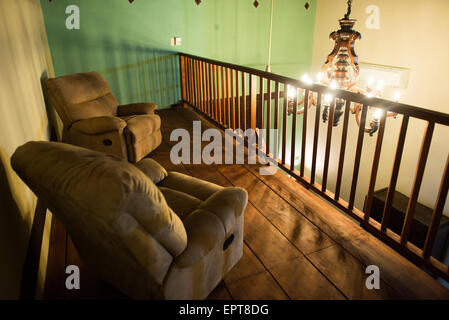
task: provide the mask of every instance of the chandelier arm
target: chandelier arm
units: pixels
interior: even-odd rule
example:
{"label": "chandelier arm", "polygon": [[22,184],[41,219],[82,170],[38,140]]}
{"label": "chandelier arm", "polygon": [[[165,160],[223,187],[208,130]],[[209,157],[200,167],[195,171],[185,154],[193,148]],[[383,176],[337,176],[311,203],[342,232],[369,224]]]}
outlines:
{"label": "chandelier arm", "polygon": [[[316,104],[315,93],[313,92],[309,92],[309,102],[308,109],[309,109],[313,106],[315,106],[316,108],[317,102]],[[304,107],[300,108],[302,109],[297,110],[296,114],[299,115],[304,113]],[[300,106],[304,104],[305,99],[304,95],[300,102],[298,102],[297,106]],[[293,102],[289,102],[289,109],[292,109],[292,107],[290,107],[290,104],[293,105]],[[292,111],[288,114],[292,114],[293,113]]]}
{"label": "chandelier arm", "polygon": [[393,117],[395,119],[397,118],[398,114],[399,113],[388,111],[387,112],[387,117]]}
{"label": "chandelier arm", "polygon": [[[379,122],[373,119],[369,123],[369,125],[364,127],[364,131],[365,133],[369,133],[371,137],[378,129],[379,123]],[[356,107],[355,114],[356,122],[359,128],[360,126],[361,109],[361,105],[360,104]]]}

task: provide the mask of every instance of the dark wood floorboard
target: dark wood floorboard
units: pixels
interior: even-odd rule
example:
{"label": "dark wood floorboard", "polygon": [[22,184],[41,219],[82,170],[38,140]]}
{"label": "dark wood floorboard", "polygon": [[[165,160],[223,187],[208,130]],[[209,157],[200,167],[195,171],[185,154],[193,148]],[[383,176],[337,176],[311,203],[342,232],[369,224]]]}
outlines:
{"label": "dark wood floorboard", "polygon": [[[161,145],[149,155],[170,171],[180,172],[224,186],[238,186],[248,190],[249,202],[245,213],[243,257],[218,285],[208,298],[214,300],[241,299],[373,299],[427,298],[444,297],[447,289],[438,287],[430,277],[368,233],[325,201],[279,171],[273,175],[259,175],[259,165],[224,165],[186,164],[174,165],[170,160],[170,149],[177,141],[170,141],[170,132],[180,127],[192,132],[192,121],[200,119],[203,131],[214,126],[189,108],[178,107],[159,111],[161,117],[163,141]],[[62,224],[54,217],[52,228],[45,298],[50,299],[121,299],[126,297],[96,277],[95,273],[84,266]],[[69,264],[80,265],[82,283],[80,292],[69,292],[64,288],[65,268]],[[381,268],[381,291],[367,290],[365,286],[365,267],[376,262]],[[208,142],[202,142],[203,147]]]}

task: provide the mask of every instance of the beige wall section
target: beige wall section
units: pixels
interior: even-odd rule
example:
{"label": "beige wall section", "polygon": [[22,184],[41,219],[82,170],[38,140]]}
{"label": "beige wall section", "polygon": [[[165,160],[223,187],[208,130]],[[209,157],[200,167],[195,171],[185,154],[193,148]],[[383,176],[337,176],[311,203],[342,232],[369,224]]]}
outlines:
{"label": "beige wall section", "polygon": [[[10,167],[10,157],[17,147],[30,140],[49,140],[49,123],[40,80],[48,76],[53,76],[53,72],[41,8],[39,0],[0,0],[0,7],[0,125],[0,299],[14,299],[19,297],[22,268],[24,263],[36,200],[32,193]],[[50,213],[46,220],[38,280],[38,289],[37,296],[41,296],[47,261],[50,225]]]}
{"label": "beige wall section", "polygon": [[[402,91],[401,102],[443,112],[448,113],[449,93],[447,86],[447,77],[449,73],[447,58],[449,51],[449,20],[447,16],[449,9],[449,1],[445,0],[422,1],[418,0],[356,0],[353,4],[351,17],[358,20],[354,28],[362,34],[362,40],[357,41],[355,48],[361,62],[407,68],[411,69],[408,88]],[[342,18],[346,10],[346,0],[318,0],[315,28],[312,69],[313,75],[318,72],[333,47],[333,42],[328,38],[331,32],[339,29],[338,20]],[[449,128],[436,127],[424,179],[419,198],[420,202],[432,207],[436,199],[444,166],[448,152],[448,144]],[[410,194],[425,123],[416,119],[410,121],[397,189],[406,194]],[[388,186],[391,172],[399,128],[401,120],[388,118],[376,189]],[[368,186],[374,148],[376,138],[365,135],[358,193],[356,199],[356,206],[362,209]],[[349,150],[345,160],[344,177],[342,191],[342,195],[347,201],[349,194],[357,133],[355,118],[351,116],[348,137]],[[330,180],[335,181],[342,126],[334,127],[331,159]],[[377,5],[380,9],[380,30],[369,30],[365,24],[368,15],[365,11],[368,5]],[[324,154],[324,146],[326,125],[321,122],[320,131],[321,154]],[[313,122],[310,122],[308,136],[312,136]],[[320,159],[319,175],[322,175],[322,159]],[[312,121],[315,109],[311,111],[309,121]],[[447,215],[449,205],[447,200],[445,211]],[[336,183],[330,183],[329,187],[333,189]],[[313,141],[308,140],[309,147]]]}

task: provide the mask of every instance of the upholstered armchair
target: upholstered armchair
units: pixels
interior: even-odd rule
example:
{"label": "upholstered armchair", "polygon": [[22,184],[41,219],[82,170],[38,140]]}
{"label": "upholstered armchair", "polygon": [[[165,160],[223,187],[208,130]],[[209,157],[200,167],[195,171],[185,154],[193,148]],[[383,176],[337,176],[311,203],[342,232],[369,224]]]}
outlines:
{"label": "upholstered armchair", "polygon": [[226,188],[179,173],[167,171],[152,159],[147,158],[134,165],[118,157],[62,143],[52,142],[29,142],[15,150],[11,160],[13,168],[38,197],[47,203],[51,211],[66,227],[84,263],[99,274],[104,279],[132,298],[143,299],[202,299],[208,296],[227,272],[235,265],[242,255],[244,210],[247,204],[247,192],[240,188]]}
{"label": "upholstered armchair", "polygon": [[47,97],[56,110],[64,125],[63,132],[63,141],[68,143],[119,156],[131,162],[136,163],[161,144],[160,117],[153,112],[158,106],[152,103],[138,103],[126,105],[118,105],[118,101],[111,92],[108,84],[98,72],[89,72],[69,75],[48,79],[46,83]]}

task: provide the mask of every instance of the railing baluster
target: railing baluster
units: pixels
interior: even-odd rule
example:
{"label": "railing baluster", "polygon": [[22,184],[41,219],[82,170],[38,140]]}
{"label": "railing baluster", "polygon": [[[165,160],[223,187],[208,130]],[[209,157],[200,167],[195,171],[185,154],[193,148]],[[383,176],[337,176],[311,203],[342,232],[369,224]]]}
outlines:
{"label": "railing baluster", "polygon": [[[275,84],[275,88],[274,115],[274,129],[277,130],[278,130],[279,126],[279,101],[280,85],[278,81],[276,81]],[[278,153],[276,150],[276,154]]]}
{"label": "railing baluster", "polygon": [[206,70],[206,63],[203,61],[201,65],[202,67],[202,73],[203,87],[203,91],[204,109],[204,113],[208,114],[207,113],[207,87]]}
{"label": "railing baluster", "polygon": [[309,89],[306,89],[304,93],[304,101],[303,105],[304,107],[303,118],[302,139],[301,155],[300,172],[300,176],[304,178],[305,171],[306,153],[306,149],[307,127],[307,122],[309,103]]}
{"label": "railing baluster", "polygon": [[348,205],[348,209],[352,210],[354,206],[358,176],[359,174],[360,163],[362,152],[363,143],[365,131],[364,133],[365,128],[367,111],[368,107],[363,104],[360,119],[359,130],[356,151],[355,156],[355,160],[353,173],[353,177],[351,187],[350,196]]}
{"label": "railing baluster", "polygon": [[199,65],[199,71],[200,83],[201,101],[201,108],[203,113],[205,113],[205,101],[204,82],[204,76],[203,63],[202,61],[198,61]]}
{"label": "railing baluster", "polygon": [[249,79],[250,85],[249,83],[250,93],[250,127],[254,130],[256,129],[257,125],[257,78],[254,74],[249,74]]}
{"label": "railing baluster", "polygon": [[393,199],[397,182],[399,171],[404,145],[408,124],[409,120],[409,116],[405,115],[404,114],[401,126],[399,137],[398,139],[396,153],[392,171],[389,187],[388,189],[384,207],[383,212],[381,226],[381,231],[385,232],[387,228],[389,221],[392,204]]}
{"label": "railing baluster", "polygon": [[187,94],[186,89],[187,91],[186,72],[186,68],[185,59],[186,59],[184,56],[180,55],[179,58],[180,68],[181,88],[181,92],[182,96],[181,98],[183,102],[186,101],[187,101]]}
{"label": "railing baluster", "polygon": [[231,126],[231,116],[230,97],[230,89],[229,74],[229,70],[230,69],[226,68],[226,72],[225,76],[226,80],[226,122],[227,128],[230,128]]}
{"label": "railing baluster", "polygon": [[434,122],[428,122],[425,134],[423,139],[414,182],[406,213],[405,220],[402,231],[401,236],[401,245],[404,246],[407,242],[409,237],[417,202],[420,189],[429,152],[434,129]]}
{"label": "railing baluster", "polygon": [[263,120],[264,108],[264,79],[263,77],[259,77],[259,86],[260,100],[258,100],[259,104],[258,102],[257,121],[257,126],[259,129],[263,129],[263,124],[264,118]]}
{"label": "railing baluster", "polygon": [[231,89],[230,87],[231,105],[231,116],[230,114],[231,122],[231,126],[234,131],[236,129],[235,120],[236,114],[236,110],[235,106],[236,106],[235,96],[234,81],[234,70],[232,69],[230,69],[230,83]]}
{"label": "railing baluster", "polygon": [[373,197],[376,181],[381,152],[384,134],[385,128],[387,111],[385,109],[382,114],[379,125],[374,155],[369,185],[368,192],[366,200],[365,209],[364,219],[368,221],[371,214],[371,209],[373,201]]}
{"label": "railing baluster", "polygon": [[243,131],[246,131],[247,127],[247,117],[246,98],[246,87],[245,78],[245,74],[246,73],[242,72],[242,111],[241,111],[243,115]]}
{"label": "railing baluster", "polygon": [[195,63],[195,59],[192,59],[191,62],[192,70],[192,74],[193,92],[193,98],[194,96],[193,102],[194,102],[193,106],[198,109],[197,98],[197,86],[198,88],[196,81],[196,76]]}
{"label": "railing baluster", "polygon": [[423,258],[426,259],[431,255],[436,235],[440,222],[447,197],[449,188],[449,155],[448,155],[438,195],[436,203],[433,212],[429,228],[427,234],[424,246],[423,253]]}
{"label": "railing baluster", "polygon": [[200,110],[203,108],[201,106],[202,104],[200,92],[199,75],[198,60],[195,59],[194,61],[195,79],[195,83],[196,89],[195,94],[196,92],[196,108]]}
{"label": "railing baluster", "polygon": [[214,65],[214,76],[213,80],[214,86],[214,120],[218,122],[219,122],[219,103],[218,97],[219,99],[218,81],[219,77],[218,76],[218,67]]}
{"label": "railing baluster", "polygon": [[222,124],[221,119],[221,113],[222,109],[221,104],[222,103],[221,96],[220,76],[220,72],[222,68],[221,66],[217,66],[217,76],[215,80],[217,85],[217,119],[216,119],[218,123]]}
{"label": "railing baluster", "polygon": [[284,84],[283,103],[283,117],[282,138],[282,153],[281,160],[283,165],[287,164],[286,163],[286,146],[287,126],[287,122],[288,102],[287,94],[288,90],[288,86],[285,82]]}
{"label": "railing baluster", "polygon": [[195,89],[194,76],[193,63],[193,59],[189,59],[189,65],[190,73],[189,71],[190,76],[191,92],[191,103],[194,107],[196,103],[195,94]]}
{"label": "railing baluster", "polygon": [[271,82],[268,78],[267,81],[267,92],[268,96],[267,105],[267,109],[266,128],[266,154],[269,155],[270,153],[270,140],[271,116]]}
{"label": "railing baluster", "polygon": [[336,99],[333,99],[333,101],[329,107],[328,124],[326,141],[325,152],[323,171],[322,186],[321,191],[325,192],[327,188],[327,183],[328,171],[330,154],[332,137],[332,133],[334,118],[335,109],[336,103]]}
{"label": "railing baluster", "polygon": [[296,149],[296,136],[297,116],[297,107],[298,103],[297,88],[294,88],[296,94],[293,103],[292,125],[291,138],[291,150],[290,169],[291,171],[295,171],[295,162],[294,164]]}
{"label": "railing baluster", "polygon": [[207,88],[208,94],[208,114],[212,119],[213,117],[213,101],[212,82],[212,68],[211,64],[207,64],[207,81],[208,90]]}
{"label": "railing baluster", "polygon": [[198,60],[195,59],[194,61],[195,79],[196,90],[197,104],[197,109],[201,110],[201,101],[200,90],[199,73],[198,64]]}
{"label": "railing baluster", "polygon": [[190,105],[191,103],[191,86],[192,88],[190,81],[190,71],[189,58],[187,58],[185,59],[186,71],[186,75],[187,91],[186,89],[187,96],[186,94],[187,101]]}
{"label": "railing baluster", "polygon": [[336,188],[334,199],[338,202],[340,195],[341,185],[343,170],[344,161],[346,146],[347,135],[348,129],[350,109],[351,101],[347,100],[346,100],[344,116],[342,133],[340,151],[339,157],[339,161],[337,173]]}
{"label": "railing baluster", "polygon": [[312,161],[310,182],[312,185],[315,183],[316,165],[318,147],[319,129],[320,124],[321,102],[321,94],[317,93],[317,101],[315,118],[314,131],[313,149],[312,154]]}
{"label": "railing baluster", "polygon": [[221,105],[220,116],[220,122],[224,127],[225,123],[225,118],[226,120],[225,113],[226,108],[225,105],[225,78],[224,74],[225,72],[224,67],[221,67],[221,100],[220,100],[221,102],[220,107]]}
{"label": "railing baluster", "polygon": [[241,128],[241,105],[240,100],[239,81],[239,71],[237,70],[235,70],[235,78],[236,96],[236,128]]}

